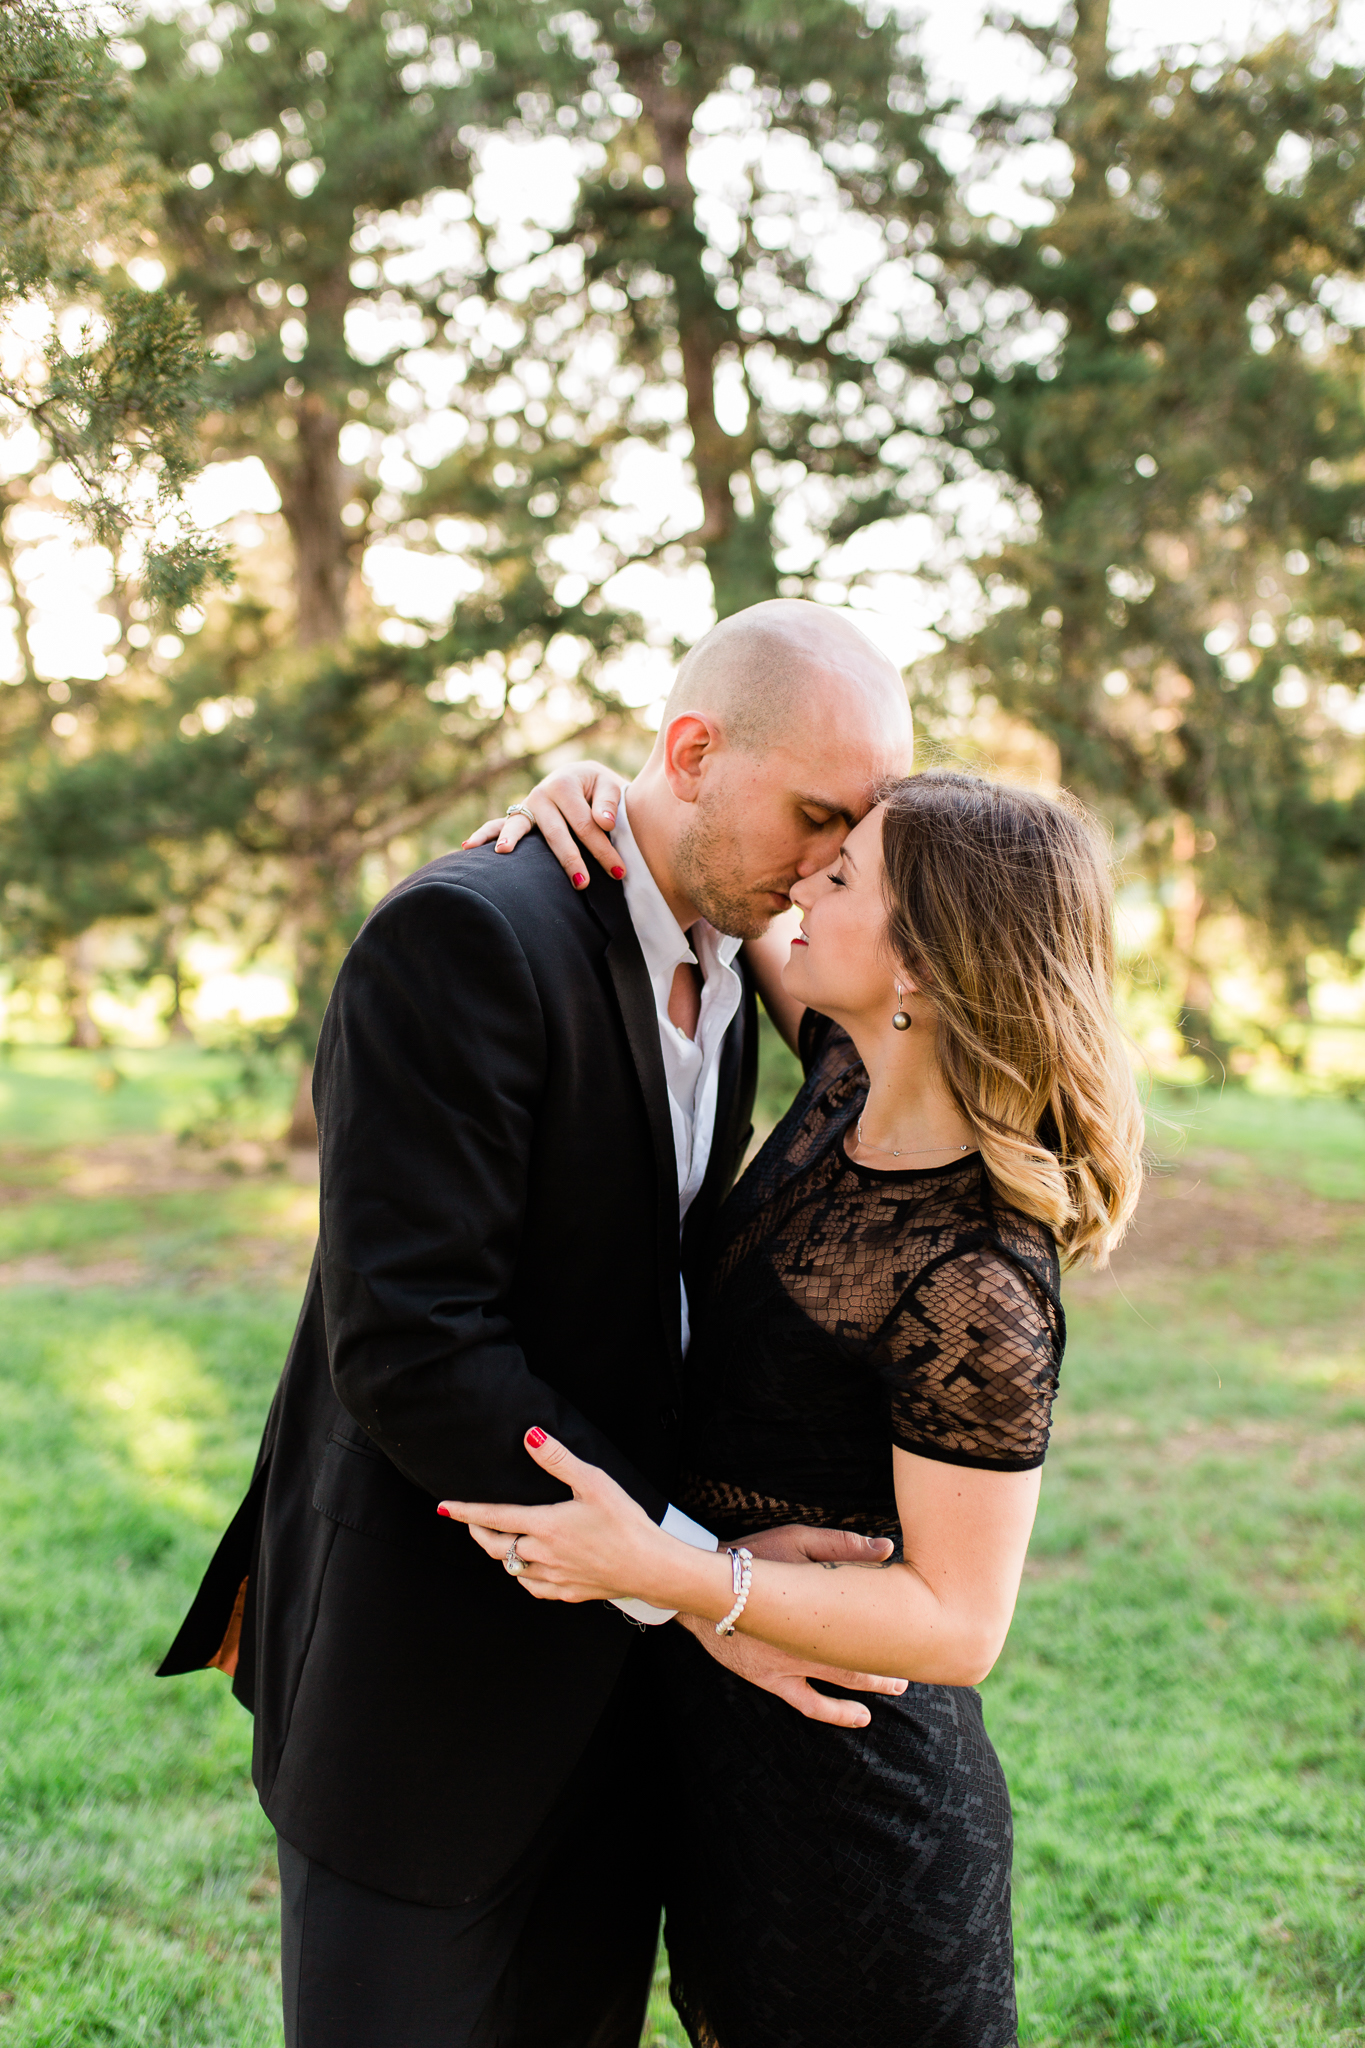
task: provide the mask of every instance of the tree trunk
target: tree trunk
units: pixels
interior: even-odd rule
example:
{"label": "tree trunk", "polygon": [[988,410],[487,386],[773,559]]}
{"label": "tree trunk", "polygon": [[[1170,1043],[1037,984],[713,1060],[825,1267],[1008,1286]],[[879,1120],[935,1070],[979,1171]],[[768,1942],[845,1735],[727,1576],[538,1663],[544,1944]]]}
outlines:
{"label": "tree trunk", "polygon": [[173,1001],[168,1023],[168,1033],[172,1041],[195,1043],[194,1035],[184,1015],[183,1006],[183,984],[178,960],[173,960],[172,967]]}
{"label": "tree trunk", "polygon": [[94,977],[91,933],[86,931],[59,948],[67,979],[67,1005],[70,1022],[69,1045],[83,1049],[99,1049],[106,1042],[89,1009],[89,999]]}
{"label": "tree trunk", "polygon": [[14,555],[5,531],[5,518],[8,508],[8,502],[0,499],[0,565],[10,586],[12,604],[15,614],[15,636],[20,656],[24,681],[34,693],[40,688],[34,664],[29,634],[29,606],[22,591],[14,566]]}
{"label": "tree trunk", "polygon": [[733,474],[748,467],[755,446],[753,432],[732,436],[720,426],[714,406],[717,358],[734,340],[732,327],[716,304],[714,286],[701,261],[707,245],[695,222],[695,192],[689,176],[688,151],[695,106],[689,94],[662,82],[656,69],[629,70],[629,81],[653,130],[666,183],[658,195],[682,228],[672,276],[695,476],[703,508],[702,525],[690,538],[701,544],[712,581],[717,614],[722,616],[777,593],[777,572],[772,558],[771,511],[754,490],[755,511],[741,518],[730,487]]}
{"label": "tree trunk", "polygon": [[351,569],[348,538],[340,518],[345,482],[339,451],[340,422],[318,397],[308,393],[293,409],[297,430],[292,460],[272,459],[271,468],[293,547],[297,646],[306,647],[333,642],[343,636]]}
{"label": "tree trunk", "polygon": [[[333,984],[346,949],[342,908],[345,877],[334,851],[320,859],[297,855],[291,864],[293,876],[292,946],[297,1005],[292,1034],[306,1053],[300,1074],[287,1135],[291,1148],[316,1149],[318,1133],[310,1096],[314,1051]],[[320,824],[300,817],[298,825],[316,840],[323,833]],[[306,815],[307,797],[301,799]]]}
{"label": "tree trunk", "polygon": [[1199,929],[1204,905],[1195,867],[1196,837],[1191,819],[1177,814],[1173,825],[1172,854],[1178,868],[1171,915],[1174,948],[1183,979],[1178,1024],[1187,1053],[1201,1061],[1213,1081],[1221,1082],[1227,1078],[1227,1046],[1218,1039],[1212,1022],[1212,992],[1208,974],[1199,956]]}

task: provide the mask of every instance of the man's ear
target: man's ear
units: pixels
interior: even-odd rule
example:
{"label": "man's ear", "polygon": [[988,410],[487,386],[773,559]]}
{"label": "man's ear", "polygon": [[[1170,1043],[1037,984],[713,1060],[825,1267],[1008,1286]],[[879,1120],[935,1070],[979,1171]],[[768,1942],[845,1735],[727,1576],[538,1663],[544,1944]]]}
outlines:
{"label": "man's ear", "polygon": [[715,755],[721,744],[720,728],[715,721],[698,712],[682,713],[670,721],[664,735],[663,768],[671,791],[678,800],[689,804],[697,802],[707,758]]}

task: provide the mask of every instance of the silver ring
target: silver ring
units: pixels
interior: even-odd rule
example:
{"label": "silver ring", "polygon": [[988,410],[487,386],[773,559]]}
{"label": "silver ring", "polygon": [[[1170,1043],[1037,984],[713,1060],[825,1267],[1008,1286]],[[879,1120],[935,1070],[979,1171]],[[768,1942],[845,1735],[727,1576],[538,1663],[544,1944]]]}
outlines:
{"label": "silver ring", "polygon": [[520,1557],[517,1548],[519,1538],[514,1538],[503,1560],[504,1568],[509,1575],[518,1576],[526,1572],[528,1568],[528,1562]]}
{"label": "silver ring", "polygon": [[525,804],[517,803],[508,805],[505,816],[519,815],[524,817],[535,826],[537,822],[534,815]]}

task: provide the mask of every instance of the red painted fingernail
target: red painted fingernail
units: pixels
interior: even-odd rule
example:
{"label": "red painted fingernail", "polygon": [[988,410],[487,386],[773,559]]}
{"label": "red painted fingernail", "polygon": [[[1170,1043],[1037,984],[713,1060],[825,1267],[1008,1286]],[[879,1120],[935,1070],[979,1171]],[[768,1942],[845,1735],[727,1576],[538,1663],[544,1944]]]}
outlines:
{"label": "red painted fingernail", "polygon": [[572,877],[573,885],[580,888],[586,885],[587,881],[586,875],[580,872],[576,872]]}
{"label": "red painted fingernail", "polygon": [[452,1518],[449,1509],[443,1504],[439,1504],[437,1508],[438,1515],[448,1518]]}
{"label": "red painted fingernail", "polygon": [[539,1449],[547,1440],[547,1433],[539,1427],[533,1427],[527,1434],[525,1439],[528,1446],[533,1449]]}
{"label": "red painted fingernail", "polygon": [[613,878],[619,880],[623,880],[626,872],[622,866],[615,866],[610,871]]}

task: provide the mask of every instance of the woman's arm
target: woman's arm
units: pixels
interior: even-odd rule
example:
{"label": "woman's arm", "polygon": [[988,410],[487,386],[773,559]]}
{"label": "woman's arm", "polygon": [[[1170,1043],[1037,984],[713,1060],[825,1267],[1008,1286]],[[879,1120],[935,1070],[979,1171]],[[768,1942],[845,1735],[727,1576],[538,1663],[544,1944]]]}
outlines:
{"label": "woman's arm", "polygon": [[948,1465],[895,1449],[893,1455],[906,1562],[878,1568],[755,1563],[750,1598],[738,1627],[777,1647],[808,1650],[831,1662],[845,1663],[858,1645],[876,1645],[875,1668],[921,1683],[979,1684],[993,1666],[1008,1635],[1040,1491],[1041,1469],[1011,1474]]}
{"label": "woman's arm", "polygon": [[[952,1466],[895,1449],[892,1456],[907,1562],[870,1568],[754,1561],[750,1596],[738,1626],[741,1632],[791,1653],[925,1683],[975,1685],[990,1671],[1008,1633],[1039,1495],[1040,1470],[1009,1474]],[[535,1462],[573,1488],[573,1501],[542,1509],[445,1502],[440,1511],[466,1523],[487,1553],[502,1560],[516,1534],[519,1558],[529,1566],[518,1582],[535,1597],[574,1601],[632,1596],[718,1622],[734,1604],[728,1555],[700,1552],[665,1535],[618,1485],[539,1431],[532,1431],[526,1445]]]}
{"label": "woman's arm", "polygon": [[780,1034],[793,1052],[798,1052],[798,1034],[806,1006],[788,995],[782,980],[782,971],[788,961],[793,937],[800,927],[800,912],[794,907],[775,919],[762,936],[744,942],[744,956],[752,971],[765,1008]]}

